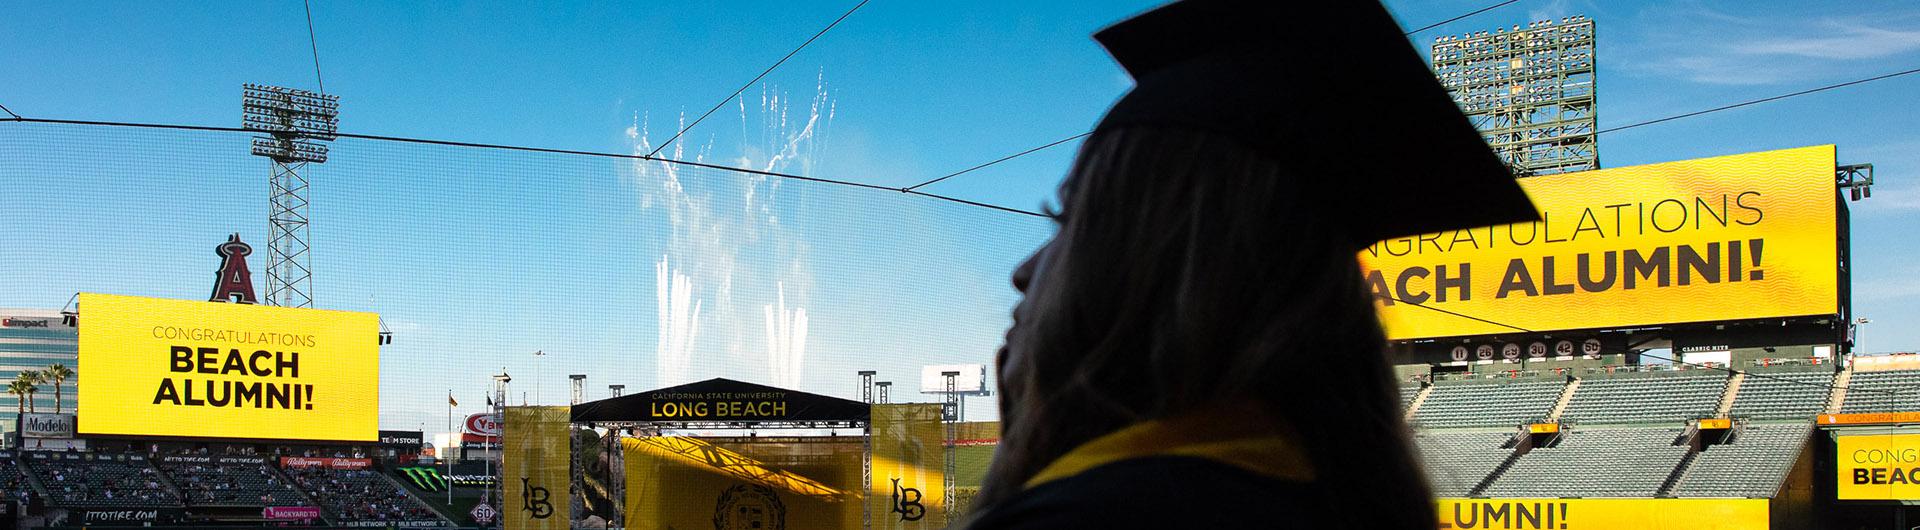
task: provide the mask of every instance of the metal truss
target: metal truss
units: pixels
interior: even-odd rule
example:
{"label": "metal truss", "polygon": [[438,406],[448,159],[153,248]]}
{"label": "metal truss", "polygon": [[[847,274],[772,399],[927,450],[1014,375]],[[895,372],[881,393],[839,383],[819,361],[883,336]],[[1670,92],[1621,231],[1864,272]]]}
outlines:
{"label": "metal truss", "polygon": [[1539,21],[1528,26],[1440,38],[1433,44],[1431,57],[1435,74],[1492,147],[1519,177],[1599,169],[1596,136],[1596,111],[1595,36],[1593,20],[1578,15],[1559,21]]}
{"label": "metal truss", "polygon": [[309,219],[308,179],[305,174],[307,161],[276,159],[272,163],[272,177],[270,181],[270,234],[264,303],[286,307],[312,307]]}

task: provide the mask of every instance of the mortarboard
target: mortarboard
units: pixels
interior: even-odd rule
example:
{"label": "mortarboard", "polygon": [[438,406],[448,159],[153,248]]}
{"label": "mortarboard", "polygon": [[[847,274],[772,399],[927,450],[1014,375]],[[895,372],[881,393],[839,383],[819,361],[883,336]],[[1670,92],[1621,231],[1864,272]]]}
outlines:
{"label": "mortarboard", "polygon": [[1294,175],[1328,214],[1343,217],[1357,248],[1390,238],[1538,219],[1537,212],[1508,169],[1488,147],[1402,33],[1400,26],[1376,0],[1340,0],[1313,3],[1245,0],[1185,0],[1166,5],[1098,32],[1095,37],[1136,81],[1136,86],[1112,107],[1094,131],[1141,126],[1197,130],[1232,137],[1292,168],[1312,168],[1313,173]]}

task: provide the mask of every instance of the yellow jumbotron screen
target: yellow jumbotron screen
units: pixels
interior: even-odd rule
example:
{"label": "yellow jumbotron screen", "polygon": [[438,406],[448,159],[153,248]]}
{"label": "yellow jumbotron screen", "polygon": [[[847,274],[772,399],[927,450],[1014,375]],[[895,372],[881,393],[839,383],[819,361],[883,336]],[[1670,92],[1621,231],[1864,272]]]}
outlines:
{"label": "yellow jumbotron screen", "polygon": [[1569,330],[1836,314],[1838,310],[1838,199],[1834,185],[1834,147],[1826,145],[1528,178],[1519,181],[1544,218],[1540,221],[1453,231],[1377,242],[1358,253],[1385,329],[1393,340],[1482,335],[1515,331],[1492,321],[1537,331]]}
{"label": "yellow jumbotron screen", "polygon": [[1442,498],[1437,500],[1438,528],[1452,530],[1501,530],[1524,529],[1582,530],[1763,530],[1770,527],[1769,501],[1765,499],[1531,499],[1520,498],[1476,499]]}
{"label": "yellow jumbotron screen", "polygon": [[1844,435],[1836,437],[1836,498],[1842,500],[1920,500],[1920,434],[1876,434],[1872,435]]}
{"label": "yellow jumbotron screen", "polygon": [[79,371],[87,389],[80,393],[76,426],[82,434],[317,440],[370,441],[378,440],[378,326],[376,314],[84,293],[80,295]]}

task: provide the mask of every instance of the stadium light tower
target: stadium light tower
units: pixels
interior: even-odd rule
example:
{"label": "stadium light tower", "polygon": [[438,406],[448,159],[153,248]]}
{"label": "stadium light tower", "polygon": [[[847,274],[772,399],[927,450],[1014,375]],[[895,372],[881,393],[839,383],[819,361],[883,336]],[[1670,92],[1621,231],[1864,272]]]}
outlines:
{"label": "stadium light tower", "polygon": [[1592,20],[1580,15],[1557,21],[1537,21],[1526,26],[1438,38],[1431,48],[1432,65],[1438,79],[1516,176],[1523,177],[1598,169],[1596,122],[1595,28]]}
{"label": "stadium light tower", "polygon": [[289,307],[312,307],[311,249],[309,245],[309,186],[306,165],[326,162],[328,149],[322,142],[336,138],[338,110],[337,96],[275,86],[245,84],[243,99],[243,129],[267,133],[252,139],[252,154],[269,158],[272,162],[270,185],[269,236],[265,304]]}

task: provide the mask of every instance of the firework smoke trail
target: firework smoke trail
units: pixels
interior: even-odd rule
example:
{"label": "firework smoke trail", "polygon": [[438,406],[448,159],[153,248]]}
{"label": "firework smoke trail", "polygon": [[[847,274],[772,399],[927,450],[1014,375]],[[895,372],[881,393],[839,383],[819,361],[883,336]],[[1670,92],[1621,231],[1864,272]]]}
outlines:
{"label": "firework smoke trail", "polygon": [[696,299],[691,279],[686,274],[670,268],[668,260],[664,257],[656,265],[657,304],[659,329],[656,360],[661,386],[676,385],[689,382],[687,370],[691,360],[691,347],[697,335],[701,300]]}
{"label": "firework smoke trail", "polygon": [[[658,161],[633,161],[629,181],[639,192],[642,209],[664,208],[668,226],[665,253],[655,262],[659,343],[655,357],[662,386],[715,376],[758,378],[770,373],[773,384],[794,388],[800,381],[809,327],[805,308],[812,282],[802,235],[781,222],[781,180],[758,175],[720,174]],[[822,75],[803,116],[791,113],[790,99],[776,87],[762,86],[760,105],[735,104],[741,119],[740,152],[727,158],[737,167],[767,171],[811,173],[834,108]],[[626,133],[636,155],[654,149],[646,123],[638,116]],[[711,136],[706,146],[693,148],[695,161],[705,162],[713,156]],[[670,160],[686,160],[685,141],[672,146]],[[750,131],[750,119],[759,124],[758,131]],[[758,366],[767,372],[741,370]],[[752,340],[764,331],[764,341]],[[747,116],[750,107],[759,116]]]}
{"label": "firework smoke trail", "polygon": [[770,358],[770,376],[774,386],[785,388],[796,388],[802,379],[808,324],[806,310],[802,308],[787,309],[784,284],[777,284],[777,301],[773,304],[763,305]]}

